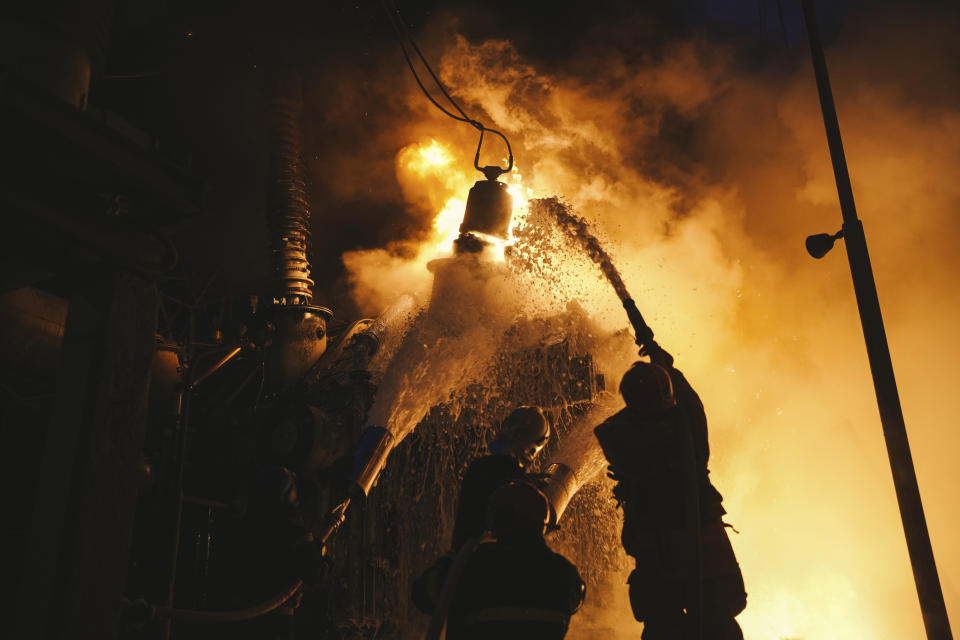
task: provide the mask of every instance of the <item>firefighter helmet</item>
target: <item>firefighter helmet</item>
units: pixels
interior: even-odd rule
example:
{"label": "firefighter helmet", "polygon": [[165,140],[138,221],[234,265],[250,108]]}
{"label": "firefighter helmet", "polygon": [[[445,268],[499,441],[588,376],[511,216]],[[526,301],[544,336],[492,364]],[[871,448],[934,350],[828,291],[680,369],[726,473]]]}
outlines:
{"label": "firefighter helmet", "polygon": [[545,416],[538,407],[526,406],[520,406],[508,415],[504,420],[496,440],[497,446],[491,447],[494,451],[499,448],[507,449],[518,461],[523,468],[529,466],[546,444],[550,436],[550,426]]}
{"label": "firefighter helmet", "polygon": [[676,407],[677,403],[671,378],[666,369],[659,365],[642,361],[634,363],[623,376],[619,389],[628,407],[644,415],[653,415]]}
{"label": "firefighter helmet", "polygon": [[542,535],[545,531],[549,520],[550,506],[547,498],[539,489],[526,482],[514,481],[500,487],[490,497],[487,510],[487,526],[499,536],[519,532],[537,532]]}

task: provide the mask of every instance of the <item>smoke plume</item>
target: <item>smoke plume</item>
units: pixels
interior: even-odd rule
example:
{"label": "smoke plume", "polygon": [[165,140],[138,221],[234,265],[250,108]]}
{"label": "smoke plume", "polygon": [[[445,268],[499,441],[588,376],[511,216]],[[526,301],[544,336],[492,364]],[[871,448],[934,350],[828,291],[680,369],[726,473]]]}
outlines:
{"label": "smoke plume", "polygon": [[[711,472],[739,535],[731,535],[749,590],[748,609],[739,617],[748,640],[920,638],[922,627],[842,242],[820,262],[802,250],[806,234],[836,231],[841,221],[813,77],[805,50],[798,48],[749,67],[737,60],[735,44],[694,37],[667,44],[655,55],[602,44],[602,33],[563,62],[527,59],[507,40],[471,41],[445,31],[449,24],[432,24],[441,77],[473,116],[508,133],[519,170],[511,178],[518,199],[560,196],[589,221],[614,260],[648,322],[703,398],[711,427]],[[857,203],[866,230],[930,531],[951,618],[960,625],[960,546],[954,542],[960,514],[951,472],[960,453],[956,414],[948,403],[960,382],[956,276],[960,259],[960,120],[955,16],[885,13],[841,34],[841,44],[826,50]],[[395,82],[404,106],[369,145],[391,155],[408,225],[388,243],[344,254],[348,283],[358,309],[374,314],[403,290],[428,291],[432,277],[425,264],[448,251],[470,184],[481,177],[472,170],[473,131],[436,115],[412,83]],[[627,327],[618,299],[588,259],[556,237],[528,292],[542,313],[576,301],[610,334]],[[569,638],[588,638],[600,628],[637,635],[621,583],[606,594],[589,594],[585,612],[574,618]],[[602,362],[609,380],[616,382],[635,354],[626,349]],[[519,252],[531,227],[544,225],[521,208],[516,215]],[[339,170],[341,189],[360,189],[347,165]],[[481,164],[491,164],[505,154],[491,139]]]}

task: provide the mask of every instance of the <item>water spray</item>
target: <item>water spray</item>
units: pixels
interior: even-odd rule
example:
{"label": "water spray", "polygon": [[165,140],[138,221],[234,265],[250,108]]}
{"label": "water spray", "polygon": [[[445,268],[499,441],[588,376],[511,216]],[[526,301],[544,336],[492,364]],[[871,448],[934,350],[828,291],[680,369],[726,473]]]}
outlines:
{"label": "water spray", "polygon": [[585,220],[573,214],[556,198],[550,198],[542,201],[549,209],[556,219],[561,229],[572,239],[581,245],[591,259],[598,265],[623,305],[634,331],[635,341],[640,349],[640,355],[649,357],[652,362],[668,368],[673,365],[673,356],[665,350],[655,341],[652,329],[647,325],[634,300],[630,295],[620,274],[609,255],[600,244],[598,239],[591,233]]}

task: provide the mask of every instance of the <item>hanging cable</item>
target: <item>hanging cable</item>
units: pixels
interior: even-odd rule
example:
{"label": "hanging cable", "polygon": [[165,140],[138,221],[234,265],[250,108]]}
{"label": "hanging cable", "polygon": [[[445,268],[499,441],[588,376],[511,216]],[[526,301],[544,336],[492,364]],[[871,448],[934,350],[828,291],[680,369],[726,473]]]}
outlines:
{"label": "hanging cable", "polygon": [[758,0],[758,16],[761,39],[766,40],[767,35],[766,30],[766,25],[767,21],[766,16],[766,9],[765,4],[766,0]]}
{"label": "hanging cable", "polygon": [[[451,96],[430,65],[410,33],[392,0],[381,0],[389,21],[397,36],[405,60],[420,89],[432,104],[450,118],[471,125],[480,132],[474,163],[475,168],[482,173],[490,180],[494,180],[503,173],[509,172],[513,167],[513,157],[512,148],[507,138],[502,132],[488,127],[469,116]],[[508,163],[505,169],[498,166],[480,166],[479,161],[485,132],[493,133],[503,139],[508,151]],[[407,48],[406,43],[410,45],[436,85],[446,99],[460,115],[455,114],[438,102],[426,87],[417,72]]]}
{"label": "hanging cable", "polygon": [[787,48],[790,46],[787,29],[784,17],[782,2],[782,0],[777,0],[777,6],[780,25],[783,39],[784,43]]}

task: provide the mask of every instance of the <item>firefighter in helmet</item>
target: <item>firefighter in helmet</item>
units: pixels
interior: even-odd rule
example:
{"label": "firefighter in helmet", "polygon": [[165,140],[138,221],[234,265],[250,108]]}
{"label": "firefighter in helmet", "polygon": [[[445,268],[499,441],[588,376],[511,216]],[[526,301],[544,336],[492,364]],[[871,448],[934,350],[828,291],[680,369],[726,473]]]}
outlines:
{"label": "firefighter in helmet", "polygon": [[545,446],[550,436],[550,426],[539,407],[521,406],[511,412],[503,421],[497,436],[489,445],[490,453],[471,462],[467,468],[462,483],[455,518],[451,551],[439,558],[418,577],[413,586],[413,601],[425,613],[431,613],[445,576],[457,552],[466,543],[486,531],[486,514],[490,498],[498,488],[511,482],[526,479],[526,470]]}
{"label": "firefighter in helmet", "polygon": [[643,640],[742,640],[743,636],[735,618],[747,605],[742,576],[723,523],[722,497],[710,482],[708,469],[709,451],[706,416],[699,397],[678,369],[641,361],[634,364],[623,377],[619,390],[627,406],[594,430],[609,464],[610,477],[615,480],[614,497],[624,513],[622,540],[625,551],[637,561],[628,581],[631,605],[636,619],[644,623]]}
{"label": "firefighter in helmet", "polygon": [[585,586],[576,568],[562,556],[551,551],[544,540],[550,509],[546,496],[530,483],[520,481],[507,483],[494,491],[487,506],[486,525],[496,538],[478,545],[467,544],[460,550],[445,582],[445,591],[435,604],[442,609],[434,616],[446,617],[446,637],[452,640],[476,640],[494,638],[505,640],[561,640],[566,634],[570,619],[584,602]]}
{"label": "firefighter in helmet", "polygon": [[485,531],[485,515],[489,499],[496,489],[508,482],[524,478],[526,471],[547,443],[550,436],[550,425],[539,407],[521,406],[511,412],[502,423],[497,438],[489,444],[490,454],[476,459],[467,467],[461,486],[454,527],[452,549],[458,549],[468,539]]}

